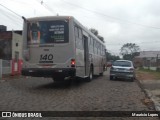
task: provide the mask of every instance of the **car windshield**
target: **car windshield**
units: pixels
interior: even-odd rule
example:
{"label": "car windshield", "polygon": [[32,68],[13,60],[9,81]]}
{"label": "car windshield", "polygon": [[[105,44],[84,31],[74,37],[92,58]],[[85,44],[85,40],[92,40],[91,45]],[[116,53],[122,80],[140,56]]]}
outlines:
{"label": "car windshield", "polygon": [[115,61],[113,64],[113,66],[118,66],[127,67],[131,67],[131,62],[125,61]]}

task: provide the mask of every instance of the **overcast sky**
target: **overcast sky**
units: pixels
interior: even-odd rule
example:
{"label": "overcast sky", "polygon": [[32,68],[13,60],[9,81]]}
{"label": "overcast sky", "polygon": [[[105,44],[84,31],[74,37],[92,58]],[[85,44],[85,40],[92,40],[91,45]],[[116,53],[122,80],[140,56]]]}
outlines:
{"label": "overcast sky", "polygon": [[[123,44],[128,43],[135,43],[140,46],[141,50],[148,50],[146,51],[152,50],[152,51],[156,50],[160,50],[160,0],[42,0],[29,0],[23,1],[25,0],[0,0],[0,25],[6,25],[9,30],[22,30],[23,24],[22,19],[17,15],[24,16],[27,18],[38,16],[50,16],[59,14],[60,15],[66,15],[73,16],[87,28],[93,28],[97,29],[100,35],[104,37],[105,41],[106,47],[112,54],[118,55]],[[2,5],[8,8],[18,14],[16,15],[5,8]]]}

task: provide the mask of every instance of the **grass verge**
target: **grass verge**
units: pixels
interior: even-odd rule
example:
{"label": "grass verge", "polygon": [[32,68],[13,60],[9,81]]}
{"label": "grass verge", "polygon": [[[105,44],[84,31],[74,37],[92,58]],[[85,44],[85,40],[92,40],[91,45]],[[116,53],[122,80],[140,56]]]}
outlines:
{"label": "grass verge", "polygon": [[145,73],[150,74],[155,78],[153,79],[160,80],[160,71],[156,71],[142,68],[140,68],[136,71],[139,73]]}

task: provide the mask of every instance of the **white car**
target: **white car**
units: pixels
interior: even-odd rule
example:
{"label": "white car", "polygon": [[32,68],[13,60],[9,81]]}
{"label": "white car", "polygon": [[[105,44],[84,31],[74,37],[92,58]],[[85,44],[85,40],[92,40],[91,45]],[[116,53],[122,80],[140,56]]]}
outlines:
{"label": "white car", "polygon": [[126,60],[115,60],[117,61],[113,62],[112,67],[110,69],[110,80],[114,80],[116,78],[120,78],[129,79],[130,81],[134,81],[135,77],[135,71],[134,66],[132,61]]}

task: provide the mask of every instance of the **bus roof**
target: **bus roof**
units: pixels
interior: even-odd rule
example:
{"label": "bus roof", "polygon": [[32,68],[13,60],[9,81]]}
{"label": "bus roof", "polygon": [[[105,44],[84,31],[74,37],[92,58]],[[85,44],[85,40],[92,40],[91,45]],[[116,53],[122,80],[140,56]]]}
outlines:
{"label": "bus roof", "polygon": [[60,19],[72,19],[74,17],[72,16],[40,16],[42,17],[37,17],[27,18],[27,21],[33,21],[38,19],[39,20],[47,20]]}

